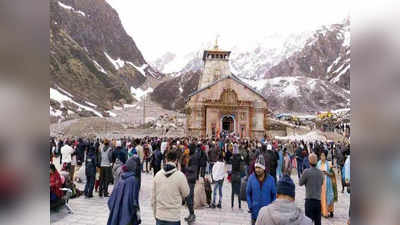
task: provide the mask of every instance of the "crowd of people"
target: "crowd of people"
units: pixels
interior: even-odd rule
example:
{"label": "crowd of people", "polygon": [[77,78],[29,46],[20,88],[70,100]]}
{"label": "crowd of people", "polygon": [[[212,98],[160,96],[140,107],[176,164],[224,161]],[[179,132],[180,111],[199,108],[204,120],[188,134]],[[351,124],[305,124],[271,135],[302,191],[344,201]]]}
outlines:
{"label": "crowd of people", "polygon": [[[86,181],[83,193],[86,198],[92,198],[94,190],[101,197],[108,197],[109,216],[108,225],[127,224],[140,224],[141,220],[140,214],[139,193],[142,173],[153,173],[152,206],[157,225],[180,224],[180,212],[182,205],[186,205],[190,215],[184,219],[189,223],[196,220],[195,207],[204,195],[206,199],[205,205],[211,208],[230,207],[222,205],[222,188],[226,180],[232,184],[231,205],[233,209],[235,196],[238,200],[238,208],[242,208],[241,201],[246,201],[252,224],[262,225],[267,224],[321,224],[321,216],[328,218],[334,216],[334,204],[338,199],[337,177],[341,177],[342,193],[347,188],[350,192],[350,147],[348,143],[290,141],[279,141],[265,137],[260,139],[242,139],[225,135],[220,138],[197,138],[193,137],[167,138],[154,137],[110,139],[50,138],[50,198],[53,203],[62,197],[61,187],[68,183],[75,191],[74,196],[79,196],[80,191],[75,187],[74,182],[83,182],[74,175],[83,166],[85,170]],[[298,185],[305,185],[306,195],[304,212],[295,205],[295,184],[291,176],[297,170]],[[54,165],[56,159],[62,166],[62,173],[58,172]],[[109,184],[114,184],[111,191]],[[194,191],[200,184],[199,191]]]}

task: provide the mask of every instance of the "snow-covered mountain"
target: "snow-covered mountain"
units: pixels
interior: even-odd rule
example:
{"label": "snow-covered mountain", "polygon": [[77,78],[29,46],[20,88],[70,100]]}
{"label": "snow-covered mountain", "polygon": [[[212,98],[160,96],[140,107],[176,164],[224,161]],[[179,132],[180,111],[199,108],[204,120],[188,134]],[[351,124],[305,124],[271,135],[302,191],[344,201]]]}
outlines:
{"label": "snow-covered mountain", "polygon": [[[259,83],[264,83],[261,93],[268,99],[268,106],[276,112],[311,112],[349,107],[350,101],[350,92],[347,90],[325,80],[315,78],[311,78],[303,76],[296,76],[292,77],[279,77],[263,79]],[[248,83],[256,89],[258,84]]]}
{"label": "snow-covered mountain", "polygon": [[311,38],[307,40],[307,41],[303,48],[274,66],[262,76],[268,78],[283,76],[305,76],[313,78],[317,78],[330,81],[348,90],[350,89],[350,22],[348,18],[343,23],[333,24],[329,26],[324,26],[314,32]]}
{"label": "snow-covered mountain", "polygon": [[[348,107],[350,103],[350,22],[348,18],[341,23],[325,26],[313,32],[307,32],[297,35],[282,36],[278,35],[268,37],[260,42],[248,44],[245,48],[235,47],[231,49],[232,53],[230,58],[231,70],[235,75],[259,91],[268,99],[270,108],[277,112],[313,112],[323,110],[332,110],[338,108]],[[203,49],[193,53],[193,58],[178,72],[169,74],[175,77],[156,87],[152,96],[157,101],[162,101],[162,105],[169,109],[180,109],[183,105],[179,99],[185,98],[189,94],[186,90],[197,90],[198,76],[193,76],[194,72],[201,74],[203,66],[201,58]],[[177,88],[185,90],[182,94]],[[185,75],[191,79],[184,79]]]}
{"label": "snow-covered mountain", "polygon": [[[311,36],[313,32],[301,32],[303,33],[284,35],[276,34],[267,36],[256,42],[250,43],[239,43],[229,48],[231,52],[231,71],[241,77],[248,79],[259,79],[273,66],[292,55],[294,52],[302,49],[306,42]],[[203,65],[202,58],[203,51],[213,44],[211,43],[203,43],[199,49],[180,56],[170,52],[165,53],[164,55],[152,62],[150,64],[160,72],[174,76],[174,77],[189,71],[201,70]],[[223,48],[227,50],[228,48]]]}

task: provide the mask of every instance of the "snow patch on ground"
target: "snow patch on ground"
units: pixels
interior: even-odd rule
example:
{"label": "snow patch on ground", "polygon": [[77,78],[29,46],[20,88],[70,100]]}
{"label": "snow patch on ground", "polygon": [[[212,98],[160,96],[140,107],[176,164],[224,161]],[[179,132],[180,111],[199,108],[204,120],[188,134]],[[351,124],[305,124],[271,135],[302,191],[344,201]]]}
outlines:
{"label": "snow patch on ground", "polygon": [[89,102],[85,101],[85,103],[92,107],[97,108],[97,105],[94,104]]}
{"label": "snow patch on ground", "polygon": [[128,104],[124,104],[123,107],[124,108],[132,108],[136,107],[136,103],[135,105]]}
{"label": "snow patch on ground", "polygon": [[110,111],[105,111],[108,112],[111,117],[116,117],[118,115]]}
{"label": "snow patch on ground", "polygon": [[153,92],[153,88],[149,87],[148,89],[144,90],[144,91],[140,88],[135,89],[134,87],[131,87],[131,93],[136,99],[140,101],[143,96],[145,96],[149,93]]}
{"label": "snow patch on ground", "polygon": [[90,111],[94,113],[96,115],[100,117],[103,117],[101,113],[87,106],[80,104],[75,101],[70,97],[66,95],[55,89],[51,88],[50,89],[50,99],[52,99],[60,103],[63,108],[63,106],[62,101],[68,101],[78,106],[78,111],[82,111],[82,109],[85,109],[86,111]]}
{"label": "snow patch on ground", "polygon": [[129,62],[126,62],[126,63],[131,65],[135,68],[144,76],[146,76],[145,71],[145,69],[149,66],[146,64],[144,64],[140,67],[139,67],[135,65],[131,62],[127,61]]}
{"label": "snow patch on ground", "polygon": [[339,81],[340,77],[347,72],[350,68],[350,65],[351,64],[347,65],[345,69],[344,69],[335,77],[331,80],[331,82],[335,83]]}
{"label": "snow patch on ground", "polygon": [[75,13],[77,13],[83,16],[85,16],[87,15],[83,12],[79,10],[76,10],[72,7],[68,5],[64,4],[59,1],[58,2],[59,6],[60,6],[65,9],[70,10],[71,10]]}
{"label": "snow patch on ground", "polygon": [[107,74],[107,73],[104,69],[97,61],[93,60],[92,60],[94,63],[97,69],[101,72],[105,74]]}
{"label": "snow patch on ground", "polygon": [[50,105],[50,111],[49,111],[51,116],[56,116],[54,117],[60,116],[61,118],[62,114],[62,111],[57,109],[53,109]]}
{"label": "snow patch on ground", "polygon": [[275,136],[276,139],[285,140],[299,140],[310,141],[314,141],[318,140],[321,141],[325,141],[327,140],[325,136],[320,133],[316,131],[312,131],[303,135],[299,135],[281,136]]}
{"label": "snow patch on ground", "polygon": [[298,92],[296,83],[298,78],[299,77],[278,77],[269,79],[268,80],[266,83],[267,85],[277,89],[279,93],[280,96],[293,97],[299,97],[300,95]]}
{"label": "snow patch on ground", "polygon": [[125,62],[126,61],[124,61],[119,58],[116,60],[115,60],[111,57],[105,52],[104,53],[107,58],[114,66],[116,70],[118,70],[122,68],[123,66],[124,68]]}

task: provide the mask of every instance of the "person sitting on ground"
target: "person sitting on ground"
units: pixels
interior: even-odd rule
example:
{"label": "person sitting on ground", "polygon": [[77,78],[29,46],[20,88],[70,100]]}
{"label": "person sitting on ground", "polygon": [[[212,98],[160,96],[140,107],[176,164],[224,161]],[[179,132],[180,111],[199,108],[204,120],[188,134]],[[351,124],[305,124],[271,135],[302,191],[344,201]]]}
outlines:
{"label": "person sitting on ground", "polygon": [[50,202],[53,203],[57,202],[59,200],[63,197],[63,193],[62,190],[60,190],[62,187],[62,181],[61,177],[59,173],[55,167],[54,164],[50,164]]}
{"label": "person sitting on ground", "polygon": [[262,208],[260,210],[257,218],[256,225],[311,225],[313,224],[311,219],[305,216],[301,209],[296,206],[295,201],[295,185],[290,176],[284,175],[279,181],[277,187],[277,199],[269,205]]}

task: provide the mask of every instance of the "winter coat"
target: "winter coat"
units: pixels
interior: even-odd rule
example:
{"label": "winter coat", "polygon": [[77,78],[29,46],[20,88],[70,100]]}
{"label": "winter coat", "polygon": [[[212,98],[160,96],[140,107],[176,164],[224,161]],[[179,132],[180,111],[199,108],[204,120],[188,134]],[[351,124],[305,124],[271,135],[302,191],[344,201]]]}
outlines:
{"label": "winter coat", "polygon": [[159,149],[156,149],[153,154],[151,158],[151,166],[154,168],[160,168],[161,166],[162,157],[161,153]]}
{"label": "winter coat", "polygon": [[81,165],[83,163],[84,159],[86,145],[85,144],[83,141],[80,141],[77,147],[76,158],[78,165]]}
{"label": "winter coat", "polygon": [[85,174],[87,177],[91,176],[95,176],[96,174],[97,158],[95,152],[91,151],[90,151],[87,156],[85,162]]}
{"label": "winter coat", "polygon": [[216,147],[217,146],[212,146],[209,151],[208,154],[208,158],[210,162],[215,163],[218,159],[218,153]]}
{"label": "winter coat", "polygon": [[345,158],[343,154],[342,150],[338,149],[336,152],[337,163],[338,165],[343,166],[345,162]]}
{"label": "winter coat", "polygon": [[199,164],[200,167],[206,167],[207,163],[207,155],[205,151],[206,150],[199,149],[200,154],[198,155],[200,155]]}
{"label": "winter coat", "polygon": [[63,192],[59,189],[62,188],[62,182],[60,174],[56,171],[54,173],[50,174],[50,191],[56,195],[58,197],[56,198],[61,198],[63,196]]}
{"label": "winter coat", "polygon": [[278,164],[279,156],[276,151],[268,150],[263,154],[265,160],[266,168],[267,173],[271,174],[272,176],[276,176],[276,172]]}
{"label": "winter coat", "polygon": [[198,173],[200,153],[201,150],[197,148],[196,152],[190,155],[189,161],[188,165],[186,169],[186,174],[188,182],[189,183],[196,183],[197,177],[198,177]]}
{"label": "winter coat", "polygon": [[133,225],[140,224],[140,217],[139,200],[138,202],[139,194],[139,188],[138,181],[133,171],[123,172],[119,181],[113,191],[108,202],[108,207],[110,211],[108,220],[107,225]]}
{"label": "winter coat", "polygon": [[122,163],[123,164],[125,164],[127,160],[128,156],[126,152],[121,148],[123,147],[118,147],[113,151],[112,156],[112,162],[115,163],[118,158]]}
{"label": "winter coat", "polygon": [[226,164],[232,164],[232,153],[228,150],[226,150],[225,159]]}
{"label": "winter coat", "polygon": [[295,202],[288,200],[278,199],[269,205],[262,208],[261,209],[257,218],[256,225],[312,225],[313,223],[311,219],[305,216],[304,212],[299,208],[296,207]]}
{"label": "winter coat", "polygon": [[303,161],[303,157],[304,159],[302,152],[303,150],[300,148],[298,148],[295,153],[296,157],[296,159],[301,160],[299,161]]}
{"label": "winter coat", "polygon": [[273,202],[276,198],[276,194],[277,192],[275,182],[273,177],[267,174],[262,184],[261,185],[255,174],[252,174],[249,178],[246,189],[247,199],[248,206],[250,210],[252,215],[252,219],[256,219],[261,208],[268,205]]}
{"label": "winter coat", "polygon": [[232,171],[231,182],[234,183],[239,184],[239,187],[235,188],[237,189],[233,191],[236,193],[239,193],[240,191],[241,173],[241,162],[242,160],[240,155],[238,154],[234,154],[232,157]]}
{"label": "winter coat", "polygon": [[172,163],[166,163],[163,168],[155,176],[153,180],[153,185],[151,203],[153,210],[154,217],[160,220],[176,222],[176,221],[180,221],[181,215],[182,202],[189,194],[189,186],[184,174],[176,169],[176,165]]}
{"label": "winter coat", "polygon": [[310,165],[308,157],[305,157],[303,161],[302,166],[303,171],[308,168],[310,168]]}

